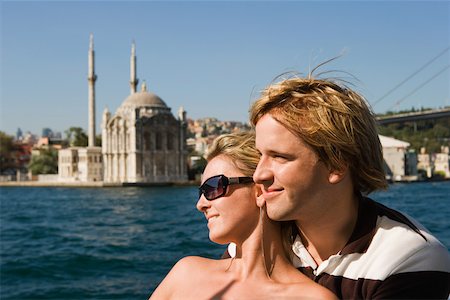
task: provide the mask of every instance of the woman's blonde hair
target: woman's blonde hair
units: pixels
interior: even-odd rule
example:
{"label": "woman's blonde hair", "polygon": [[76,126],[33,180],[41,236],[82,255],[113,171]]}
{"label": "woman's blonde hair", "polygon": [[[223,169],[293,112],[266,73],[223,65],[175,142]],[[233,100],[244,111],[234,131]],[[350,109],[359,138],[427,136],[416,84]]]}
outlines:
{"label": "woman's blonde hair", "polygon": [[246,131],[244,132],[225,134],[221,135],[215,139],[209,148],[206,154],[206,159],[208,162],[217,156],[224,155],[229,158],[242,173],[246,176],[252,177],[261,156],[255,147],[255,135],[254,131]]}
{"label": "woman's blonde hair", "polygon": [[[220,155],[223,155],[229,158],[238,169],[246,176],[252,177],[258,164],[261,155],[255,146],[255,133],[253,130],[244,132],[221,135],[215,139],[205,155],[207,162]],[[282,237],[282,244],[284,253],[287,259],[292,256],[291,245],[292,226],[296,226],[292,220],[287,222],[275,222],[280,224],[280,233]],[[261,227],[262,233],[261,232],[262,238],[261,243],[263,259],[264,263],[266,263],[265,256],[263,232],[263,227]],[[267,275],[270,279],[271,268],[266,268]],[[263,214],[261,210],[259,214]]]}
{"label": "woman's blonde hair", "polygon": [[343,170],[347,165],[350,170],[355,190],[367,194],[378,189],[382,189],[387,187],[383,165],[382,147],[379,140],[374,115],[363,97],[343,84],[330,79],[315,79],[311,74],[306,78],[300,78],[296,77],[282,80],[267,87],[263,92],[261,96],[252,106],[250,110],[250,121],[254,127],[263,115],[269,114],[290,131],[311,147],[330,170]]}

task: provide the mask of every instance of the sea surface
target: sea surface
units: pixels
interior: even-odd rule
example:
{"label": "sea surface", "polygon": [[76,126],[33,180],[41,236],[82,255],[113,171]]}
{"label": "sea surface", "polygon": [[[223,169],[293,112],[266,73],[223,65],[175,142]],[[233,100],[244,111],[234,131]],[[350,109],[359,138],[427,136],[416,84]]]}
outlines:
{"label": "sea surface", "polygon": [[[214,258],[219,258],[225,248],[209,241],[205,218],[195,208],[198,192],[195,186],[184,187],[64,188],[0,187],[0,299],[146,299],[178,259],[187,255],[199,255]],[[388,191],[375,193],[371,197],[393,208],[398,209],[415,218],[424,225],[450,249],[450,182],[396,184],[391,185]]]}

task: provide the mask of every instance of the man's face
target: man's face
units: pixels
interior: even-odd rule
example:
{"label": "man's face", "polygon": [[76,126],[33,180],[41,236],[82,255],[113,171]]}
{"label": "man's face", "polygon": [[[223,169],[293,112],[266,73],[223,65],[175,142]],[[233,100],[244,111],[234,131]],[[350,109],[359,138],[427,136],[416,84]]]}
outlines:
{"label": "man's face", "polygon": [[261,158],[254,175],[254,181],[262,186],[263,196],[266,202],[268,215],[271,219],[279,221],[296,220],[306,220],[320,215],[326,204],[326,200],[323,193],[329,183],[328,180],[330,172],[311,148],[277,121],[270,114],[266,114],[256,123],[256,147],[261,153]]}

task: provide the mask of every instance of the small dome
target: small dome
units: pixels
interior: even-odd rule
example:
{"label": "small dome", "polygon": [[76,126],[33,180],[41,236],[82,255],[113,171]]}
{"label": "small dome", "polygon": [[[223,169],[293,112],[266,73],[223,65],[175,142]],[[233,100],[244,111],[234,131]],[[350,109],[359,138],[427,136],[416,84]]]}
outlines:
{"label": "small dome", "polygon": [[123,103],[122,103],[121,107],[129,106],[138,107],[154,107],[167,108],[167,106],[163,100],[161,98],[154,94],[147,91],[147,85],[145,81],[144,81],[141,87],[141,91],[139,92],[134,93],[127,97]]}
{"label": "small dome", "polygon": [[166,108],[167,106],[163,100],[158,96],[152,93],[150,93],[144,90],[144,91],[134,93],[127,97],[121,106],[124,107],[124,106],[143,107],[161,107]]}

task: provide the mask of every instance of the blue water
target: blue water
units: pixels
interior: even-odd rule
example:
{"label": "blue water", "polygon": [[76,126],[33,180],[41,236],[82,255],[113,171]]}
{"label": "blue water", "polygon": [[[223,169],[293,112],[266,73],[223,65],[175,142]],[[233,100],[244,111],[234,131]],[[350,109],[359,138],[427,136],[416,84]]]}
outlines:
{"label": "blue water", "polygon": [[[197,193],[196,187],[110,188],[0,188],[1,203],[0,217],[0,252],[1,256],[0,281],[0,299],[146,299],[178,259],[187,255],[198,255],[215,258],[223,253],[224,247],[209,242],[205,219],[195,208]],[[450,248],[450,182],[395,184],[386,192],[373,194],[372,197],[389,206],[403,211],[417,219]]]}

